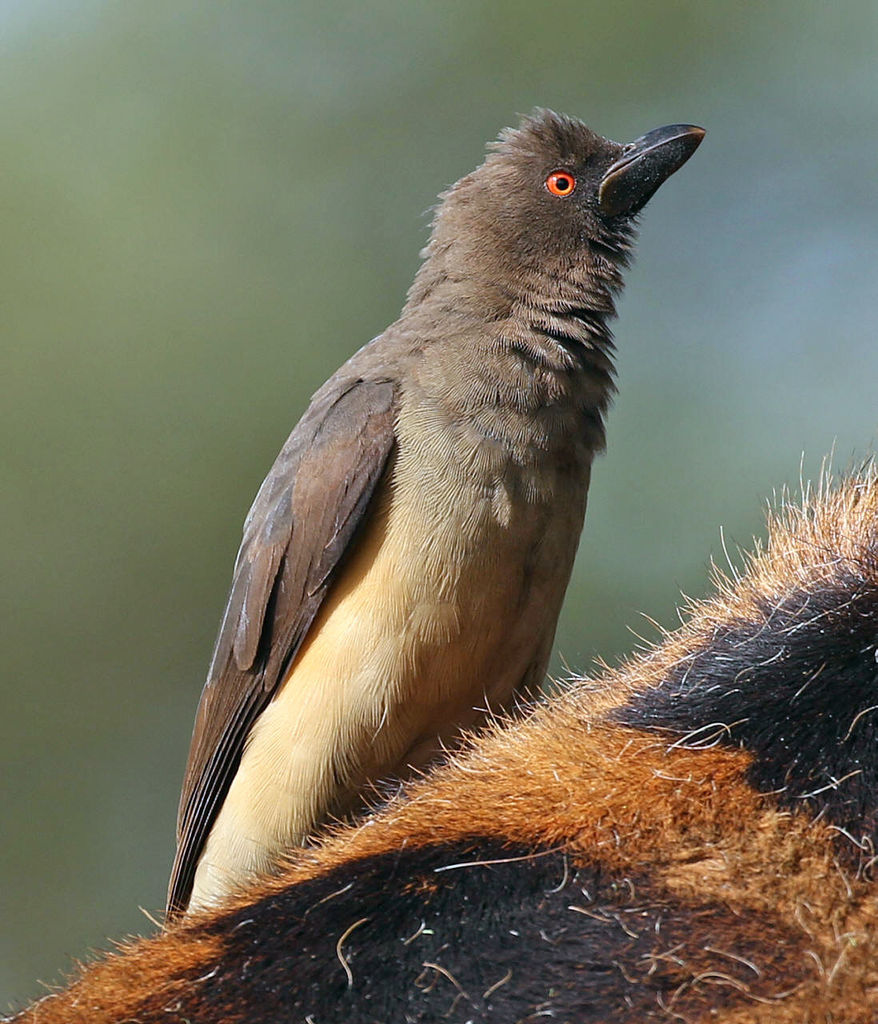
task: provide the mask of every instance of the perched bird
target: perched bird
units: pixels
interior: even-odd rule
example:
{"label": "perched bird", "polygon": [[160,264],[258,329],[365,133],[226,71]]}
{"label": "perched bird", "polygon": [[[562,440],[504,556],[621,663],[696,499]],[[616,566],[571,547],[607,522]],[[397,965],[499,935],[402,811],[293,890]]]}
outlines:
{"label": "perched bird", "polygon": [[179,808],[177,850],[169,888],[168,915],[217,903],[275,865],[282,851],[305,841],[321,824],[352,812],[378,780],[404,778],[493,712],[509,707],[515,691],[539,686],[543,679],[581,531],[593,457],[604,445],[604,417],[613,389],[612,341],[608,324],[631,251],[637,214],[663,181],[689,159],[705,133],[690,124],[659,128],[626,146],[604,139],[576,120],[540,110],[500,136],[482,165],[442,195],[422,262],[399,319],[349,359],[315,395],[262,485],[246,521],[228,601],[197,715]]}

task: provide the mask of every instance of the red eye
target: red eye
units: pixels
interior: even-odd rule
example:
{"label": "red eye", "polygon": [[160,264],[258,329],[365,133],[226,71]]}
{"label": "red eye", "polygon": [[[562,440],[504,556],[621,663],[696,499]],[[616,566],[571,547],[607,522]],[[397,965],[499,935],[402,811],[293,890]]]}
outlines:
{"label": "red eye", "polygon": [[576,185],[576,181],[573,175],[565,171],[555,171],[548,176],[545,182],[546,187],[550,193],[556,196],[563,197],[569,196],[574,190]]}

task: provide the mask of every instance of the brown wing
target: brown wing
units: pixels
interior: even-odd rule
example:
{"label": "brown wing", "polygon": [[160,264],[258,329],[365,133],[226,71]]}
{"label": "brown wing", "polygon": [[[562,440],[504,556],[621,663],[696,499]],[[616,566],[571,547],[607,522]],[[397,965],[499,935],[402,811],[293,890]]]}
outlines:
{"label": "brown wing", "polygon": [[270,700],[300,646],[322,602],[339,562],[364,516],[394,444],[395,389],[391,381],[367,381],[342,375],[342,370],[320,390],[284,446],[264,482],[245,521],[243,539],[235,564],[231,589],[196,718],[178,814],[177,849],[168,892],[168,918],[178,915],[188,904],[197,862],[238,766],[245,740],[254,722]]}

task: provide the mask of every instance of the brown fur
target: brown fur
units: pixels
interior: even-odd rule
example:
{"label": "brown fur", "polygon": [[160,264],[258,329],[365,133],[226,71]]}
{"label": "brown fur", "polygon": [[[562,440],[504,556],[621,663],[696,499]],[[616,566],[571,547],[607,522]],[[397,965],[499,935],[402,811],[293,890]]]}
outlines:
{"label": "brown fur", "polygon": [[[33,1024],[253,1019],[249,1001],[261,978],[233,952],[237,929],[251,928],[257,940],[302,922],[275,916],[282,901],[324,878],[353,886],[367,866],[385,857],[479,845],[486,837],[534,859],[560,849],[566,869],[598,864],[601,877],[631,891],[602,909],[565,900],[566,922],[624,917],[637,956],[612,962],[643,1003],[606,1000],[599,1020],[666,1020],[742,1022],[866,1022],[878,1015],[878,907],[868,858],[850,866],[847,838],[808,803],[791,810],[752,785],[753,752],[731,746],[688,747],[685,740],[614,724],[614,714],[634,694],[648,693],[710,647],[730,624],[774,628],[770,610],[793,593],[843,592],[865,599],[878,628],[878,479],[869,468],[834,492],[824,490],[801,508],[786,507],[771,519],[768,549],[752,557],[742,578],[717,577],[717,597],[693,605],[687,622],[659,645],[595,680],[584,680],[516,725],[496,728],[357,828],[343,828],[318,848],[299,852],[282,877],[265,883],[222,913],[195,915],[187,925],[132,945],[86,969],[68,990],[40,1001],[18,1019]],[[449,966],[429,960],[408,996],[400,978],[400,1010],[387,1020],[433,1020],[418,1005],[444,986],[460,1020],[501,1020],[490,1007],[528,970],[527,962],[515,961],[508,981],[482,995],[467,991]],[[327,985],[346,963],[353,979],[348,999],[357,999],[359,949],[382,938],[374,909],[352,932],[337,934],[339,960],[326,966]],[[264,1021],[300,1019],[291,1010],[300,969],[296,949],[289,948],[288,992],[266,985],[259,1015]],[[428,902],[436,886],[461,884],[470,867],[448,865],[398,884]],[[314,1022],[385,1020],[366,1005],[356,1011],[314,1013]],[[318,928],[338,894],[332,891],[304,912]],[[224,978],[223,1011],[211,1010],[210,977]],[[675,941],[667,948],[657,944],[664,919]],[[784,645],[795,645],[802,632],[785,624]],[[522,1005],[522,1020],[538,1019],[534,1007]],[[803,603],[801,624],[812,614]]]}

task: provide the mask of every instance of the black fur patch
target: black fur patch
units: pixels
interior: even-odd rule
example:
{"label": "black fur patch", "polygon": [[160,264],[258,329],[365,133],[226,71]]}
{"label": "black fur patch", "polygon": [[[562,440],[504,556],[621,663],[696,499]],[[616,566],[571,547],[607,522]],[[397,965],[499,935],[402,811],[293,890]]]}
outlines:
{"label": "black fur patch", "polygon": [[686,1018],[710,1007],[748,1006],[754,996],[767,999],[797,983],[805,961],[792,936],[776,921],[707,900],[696,905],[682,902],[647,878],[614,877],[596,865],[574,867],[563,852],[514,849],[494,839],[408,850],[352,863],[208,924],[199,934],[221,936],[225,953],[185,978],[169,979],[169,988],[131,1007],[130,1016],[141,1023],[211,1020],[309,1024],[408,1024],[443,1021],[509,1024],[550,1020],[577,1024],[667,1021],[667,1007]]}
{"label": "black fur patch", "polygon": [[814,592],[794,592],[776,604],[765,603],[763,621],[734,623],[711,638],[710,646],[685,660],[659,687],[642,692],[612,714],[613,721],[637,728],[655,728],[686,737],[685,745],[698,747],[716,743],[744,747],[755,756],[750,782],[761,791],[773,792],[780,805],[795,808],[810,804],[810,811],[850,833],[856,848],[847,842],[848,849],[871,856],[878,818],[878,595],[853,570],[837,575],[833,586]]}

